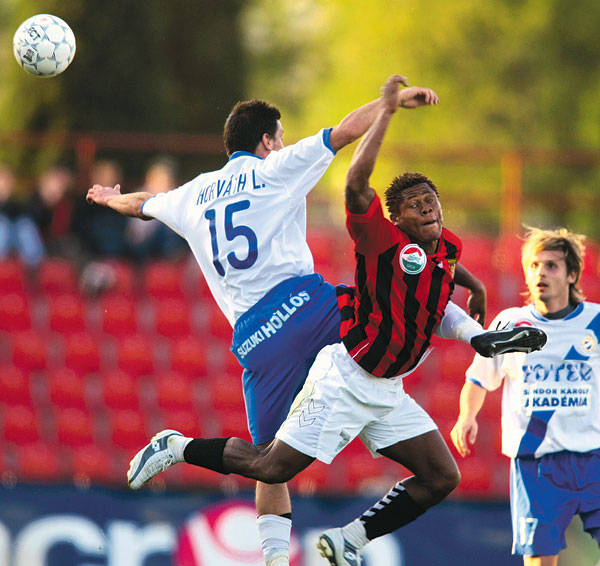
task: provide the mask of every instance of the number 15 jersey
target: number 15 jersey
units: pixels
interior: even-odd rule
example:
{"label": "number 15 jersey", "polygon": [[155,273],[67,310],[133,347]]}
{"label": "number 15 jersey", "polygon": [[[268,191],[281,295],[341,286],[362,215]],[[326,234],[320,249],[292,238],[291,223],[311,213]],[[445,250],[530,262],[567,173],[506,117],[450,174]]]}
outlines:
{"label": "number 15 jersey", "polygon": [[248,152],[235,152],[222,169],[202,174],[177,189],[151,197],[142,206],[142,214],[160,220],[186,239],[202,271],[215,300],[231,324],[280,282],[295,276],[311,274],[314,270],[313,258],[306,241],[306,196],[323,175],[335,155],[329,143],[330,129],[323,129],[319,133],[270,154],[264,159]]}

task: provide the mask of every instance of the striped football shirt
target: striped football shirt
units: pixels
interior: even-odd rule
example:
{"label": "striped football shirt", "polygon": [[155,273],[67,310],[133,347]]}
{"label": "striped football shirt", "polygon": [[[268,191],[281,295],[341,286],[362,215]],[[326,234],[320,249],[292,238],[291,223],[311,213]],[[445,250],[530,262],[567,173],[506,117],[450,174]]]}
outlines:
{"label": "striped football shirt", "polygon": [[415,368],[429,347],[432,334],[440,322],[454,287],[454,270],[462,249],[461,240],[444,227],[436,252],[429,256],[401,230],[384,217],[380,199],[377,194],[365,214],[347,213],[347,227],[355,243],[356,266],[355,287],[338,287],[338,301],[342,320],[340,332],[344,344],[355,361],[364,369],[377,377],[392,377],[404,374]]}

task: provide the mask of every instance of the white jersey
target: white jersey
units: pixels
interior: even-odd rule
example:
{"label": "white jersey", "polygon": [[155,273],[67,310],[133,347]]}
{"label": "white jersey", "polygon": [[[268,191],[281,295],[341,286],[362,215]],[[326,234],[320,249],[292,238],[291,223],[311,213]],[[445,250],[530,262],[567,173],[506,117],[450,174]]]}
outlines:
{"label": "white jersey", "polygon": [[466,373],[467,379],[489,390],[494,390],[504,381],[502,404],[502,452],[512,458],[519,456],[539,456],[560,451],[586,452],[600,448],[600,304],[584,302],[565,318],[556,320],[545,319],[531,306],[503,310],[490,325],[491,330],[506,325],[513,326],[533,325],[544,331],[549,338],[543,349],[529,354],[513,353],[487,358],[477,355]]}
{"label": "white jersey", "polygon": [[335,155],[329,144],[330,129],[326,129],[278,151],[273,151],[264,159],[246,152],[235,152],[221,170],[202,174],[175,190],[153,196],[144,203],[142,209],[143,214],[161,221],[187,240],[217,303],[231,324],[280,282],[291,277],[311,274],[314,270],[313,258],[306,241],[306,196],[323,175]]}

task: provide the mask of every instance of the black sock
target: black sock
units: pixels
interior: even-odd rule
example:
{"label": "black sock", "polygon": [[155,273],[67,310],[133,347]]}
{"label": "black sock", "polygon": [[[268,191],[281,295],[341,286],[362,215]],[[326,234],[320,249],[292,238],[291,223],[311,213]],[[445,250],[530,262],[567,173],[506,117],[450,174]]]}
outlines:
{"label": "black sock", "polygon": [[292,518],[292,514],[291,512],[289,513],[285,513],[278,515],[281,516],[283,518],[289,519],[291,522]]}
{"label": "black sock", "polygon": [[185,462],[212,470],[224,474],[229,474],[223,468],[223,452],[228,438],[213,438],[209,439],[194,439],[189,442],[185,448],[183,453]]}
{"label": "black sock", "polygon": [[371,540],[389,533],[411,522],[424,513],[425,509],[421,508],[410,496],[406,491],[401,482],[398,482],[387,494],[368,510],[364,512],[359,519],[365,527],[367,539]]}

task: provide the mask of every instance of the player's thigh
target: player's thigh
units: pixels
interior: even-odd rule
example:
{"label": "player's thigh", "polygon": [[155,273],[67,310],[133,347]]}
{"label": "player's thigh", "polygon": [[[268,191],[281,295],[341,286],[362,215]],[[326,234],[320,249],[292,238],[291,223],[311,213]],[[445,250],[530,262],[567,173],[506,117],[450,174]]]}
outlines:
{"label": "player's thigh", "polygon": [[325,463],[329,464],[341,450],[359,434],[366,424],[377,418],[378,408],[372,405],[377,402],[377,397],[370,390],[374,386],[362,375],[364,371],[350,358],[343,344],[336,344],[325,347],[318,355],[310,371],[309,376],[303,388],[294,401],[287,418],[277,433],[277,438],[300,451]]}

